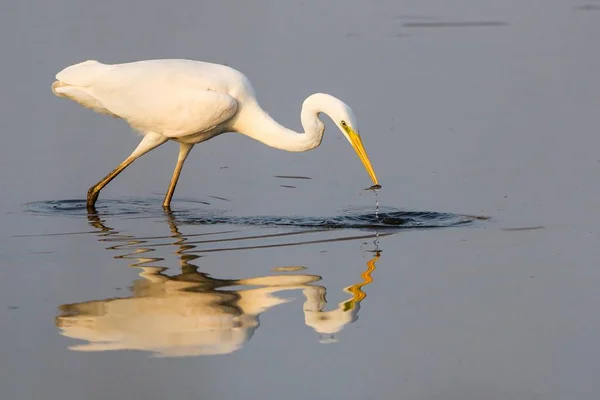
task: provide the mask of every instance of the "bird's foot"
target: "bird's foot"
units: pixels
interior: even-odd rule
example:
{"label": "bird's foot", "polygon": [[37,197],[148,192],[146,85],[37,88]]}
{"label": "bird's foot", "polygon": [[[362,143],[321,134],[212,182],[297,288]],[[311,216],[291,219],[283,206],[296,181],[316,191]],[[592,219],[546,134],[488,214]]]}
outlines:
{"label": "bird's foot", "polygon": [[87,194],[87,207],[90,208],[94,208],[99,195],[99,191],[95,191],[94,188],[90,188]]}

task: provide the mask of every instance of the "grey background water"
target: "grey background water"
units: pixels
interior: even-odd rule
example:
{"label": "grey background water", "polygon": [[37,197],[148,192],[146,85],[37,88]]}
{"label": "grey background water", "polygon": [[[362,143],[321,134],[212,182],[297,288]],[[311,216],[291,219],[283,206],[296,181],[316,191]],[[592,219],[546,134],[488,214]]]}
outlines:
{"label": "grey background water", "polygon": [[[600,4],[593,0],[330,1],[179,2],[174,1],[5,1],[0,11],[0,124],[3,141],[0,150],[0,385],[3,399],[233,398],[596,399],[599,393],[599,261],[600,87]],[[134,268],[139,259],[115,258],[144,247],[154,266],[168,268],[161,273],[173,277],[190,268],[182,259],[176,242],[287,233],[289,229],[238,227],[236,233],[214,234],[232,226],[178,225],[163,215],[103,216],[103,223],[80,216],[33,215],[22,208],[28,202],[84,198],[86,189],[126,157],[139,140],[124,123],[98,115],[51,95],[53,75],[67,65],[88,59],[114,62],[175,57],[226,63],[249,75],[265,108],[283,124],[300,130],[299,111],[304,97],[321,90],[342,98],[355,109],[365,145],[384,187],[380,197],[383,205],[404,209],[488,215],[494,220],[469,227],[404,232],[379,238],[381,254],[369,284],[363,276],[377,244],[368,239],[246,250],[216,250],[365,235],[360,231],[314,233],[196,244],[191,252],[202,257],[188,261],[216,279],[236,279],[287,275],[323,277],[317,284],[327,290],[325,311],[334,310],[353,296],[342,289],[366,281],[357,321],[345,324],[333,343],[305,322],[303,282],[270,296],[254,291],[259,319],[234,320],[232,330],[212,339],[212,345],[230,354],[160,358],[153,340],[164,339],[182,354],[191,349],[177,345],[179,337],[211,341],[194,333],[195,309],[181,300],[183,292],[152,281],[158,270]],[[298,155],[274,150],[236,134],[224,135],[197,147],[186,164],[176,196],[180,208],[192,207],[181,199],[209,202],[193,206],[200,211],[219,210],[240,216],[269,215],[292,216],[337,215],[343,207],[373,207],[368,177],[341,135],[327,121],[326,137],[318,150]],[[101,199],[159,198],[167,186],[176,157],[176,145],[166,145],[139,160],[101,193]],[[92,341],[114,340],[143,350],[76,351],[90,342],[65,335],[56,317],[72,317],[73,304],[139,296],[142,301],[100,303],[91,314],[115,316],[111,332],[94,331],[94,318],[72,319]],[[267,287],[262,279],[230,290]],[[311,180],[280,179],[274,175],[307,175]],[[119,249],[100,232],[111,228]],[[244,317],[247,309],[238,304],[231,313]],[[281,266],[304,266],[299,271],[277,271]]]}

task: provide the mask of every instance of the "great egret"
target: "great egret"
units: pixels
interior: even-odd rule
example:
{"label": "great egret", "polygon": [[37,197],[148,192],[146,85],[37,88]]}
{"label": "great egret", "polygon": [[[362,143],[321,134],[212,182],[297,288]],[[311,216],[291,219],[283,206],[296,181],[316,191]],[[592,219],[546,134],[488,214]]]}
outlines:
{"label": "great egret", "polygon": [[226,132],[239,132],[274,148],[298,152],[313,149],[320,145],[324,131],[324,124],[318,117],[321,112],[327,114],[347,138],[367,170],[375,185],[378,181],[359,134],[354,113],[344,102],[328,94],[318,93],[311,95],[304,101],[301,113],[301,122],[305,132],[298,133],[284,127],[271,118],[258,104],[251,84],[244,74],[227,66],[197,61],[174,60],[152,60],[110,65],[90,60],[67,67],[57,74],[51,89],[58,97],[66,97],[97,112],[122,119],[144,135],[136,149],[109,174],[88,190],[87,205],[91,208],[97,200],[100,190],[135,160],[155,148],[170,140],[180,143],[178,160],[162,206],[168,208],[185,160],[194,145]]}

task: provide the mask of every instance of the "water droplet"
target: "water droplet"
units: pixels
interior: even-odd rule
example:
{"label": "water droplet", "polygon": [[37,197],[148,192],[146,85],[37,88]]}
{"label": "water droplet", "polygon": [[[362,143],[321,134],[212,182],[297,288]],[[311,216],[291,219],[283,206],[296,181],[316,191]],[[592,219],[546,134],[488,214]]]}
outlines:
{"label": "water droplet", "polygon": [[382,187],[381,185],[377,184],[363,190],[369,190],[373,192],[375,196],[376,203],[375,216],[377,220],[379,217],[379,207],[378,192]]}

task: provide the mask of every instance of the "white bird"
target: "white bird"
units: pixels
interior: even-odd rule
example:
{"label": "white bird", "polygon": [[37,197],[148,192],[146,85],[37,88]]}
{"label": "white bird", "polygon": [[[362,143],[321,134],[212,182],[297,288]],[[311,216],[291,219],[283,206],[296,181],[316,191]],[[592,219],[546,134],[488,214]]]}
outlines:
{"label": "white bird", "polygon": [[319,117],[320,113],[327,114],[347,138],[367,170],[374,184],[378,186],[378,180],[362,143],[354,114],[350,107],[340,100],[328,94],[317,93],[310,96],[302,103],[301,122],[305,132],[298,133],[286,128],[275,121],[258,105],[252,85],[244,74],[227,66],[198,61],[174,60],[152,60],[110,65],[90,60],[67,67],[57,74],[51,90],[59,97],[66,97],[97,112],[126,120],[130,126],[143,134],[143,138],[135,150],[109,174],[89,189],[87,196],[87,207],[93,207],[101,189],[138,158],[169,140],[179,142],[180,148],[177,163],[167,192],[163,202],[165,209],[169,207],[184,162],[193,146],[225,132],[235,132],[243,134],[274,148],[297,152],[312,150],[320,145],[325,127]]}

